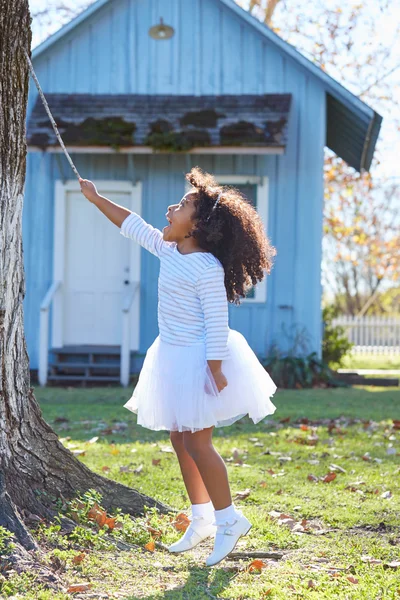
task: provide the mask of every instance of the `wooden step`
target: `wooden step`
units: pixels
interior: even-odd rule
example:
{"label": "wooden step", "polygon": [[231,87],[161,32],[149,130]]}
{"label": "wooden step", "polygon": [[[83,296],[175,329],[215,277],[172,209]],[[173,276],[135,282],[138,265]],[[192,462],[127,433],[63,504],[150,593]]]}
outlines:
{"label": "wooden step", "polygon": [[108,346],[94,345],[92,346],[88,345],[76,346],[70,345],[72,346],[67,346],[51,348],[50,351],[56,354],[77,354],[116,355],[120,355],[121,351],[121,346]]}
{"label": "wooden step", "polygon": [[121,377],[113,376],[92,376],[70,375],[48,375],[48,380],[55,381],[82,381],[86,382],[95,381],[110,381],[119,382]]}
{"label": "wooden step", "polygon": [[68,368],[77,368],[104,369],[116,369],[114,368],[120,369],[120,363],[118,362],[107,363],[107,362],[100,363],[88,362],[56,361],[50,365],[55,368],[65,369]]}

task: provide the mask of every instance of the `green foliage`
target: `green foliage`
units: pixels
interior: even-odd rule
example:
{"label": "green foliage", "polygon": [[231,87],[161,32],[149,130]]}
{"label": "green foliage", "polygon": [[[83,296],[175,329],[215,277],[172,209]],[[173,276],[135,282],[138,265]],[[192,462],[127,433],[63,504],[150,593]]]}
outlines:
{"label": "green foliage", "polygon": [[278,387],[283,388],[294,389],[311,388],[315,386],[338,387],[344,386],[344,384],[334,379],[332,371],[326,363],[319,359],[315,352],[309,354],[305,356],[298,356],[286,355],[282,356],[278,350],[274,349],[272,353],[262,363]]}
{"label": "green foliage", "polygon": [[11,541],[14,537],[14,534],[12,533],[7,529],[1,526],[0,527],[0,554],[4,555],[10,553],[14,545]]}
{"label": "green foliage", "polygon": [[344,327],[340,326],[333,326],[332,321],[337,315],[336,309],[332,306],[328,306],[323,309],[324,332],[322,346],[322,354],[324,362],[328,364],[341,364],[343,359],[349,352],[353,346],[346,336]]}
{"label": "green foliage", "polygon": [[153,133],[149,135],[146,141],[146,144],[152,146],[155,150],[159,151],[180,152],[184,152],[189,150],[193,147],[193,143],[191,143],[184,135],[179,132],[167,132],[163,133]]}
{"label": "green foliage", "polygon": [[146,137],[145,145],[151,146],[154,150],[172,152],[186,152],[195,147],[200,147],[209,146],[211,142],[208,132],[200,130],[174,131],[153,131]]}

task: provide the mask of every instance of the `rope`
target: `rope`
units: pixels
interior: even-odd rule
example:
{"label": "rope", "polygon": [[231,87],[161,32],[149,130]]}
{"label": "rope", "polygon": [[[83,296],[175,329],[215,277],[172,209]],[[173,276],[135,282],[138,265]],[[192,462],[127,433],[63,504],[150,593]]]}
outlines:
{"label": "rope", "polygon": [[57,138],[66,157],[70,165],[78,180],[81,178],[78,171],[75,166],[66,148],[59,132],[57,126],[53,117],[51,113],[46,99],[41,88],[28,53],[24,47],[24,51],[28,62],[29,69],[34,80],[40,96],[42,101],[50,120]]}

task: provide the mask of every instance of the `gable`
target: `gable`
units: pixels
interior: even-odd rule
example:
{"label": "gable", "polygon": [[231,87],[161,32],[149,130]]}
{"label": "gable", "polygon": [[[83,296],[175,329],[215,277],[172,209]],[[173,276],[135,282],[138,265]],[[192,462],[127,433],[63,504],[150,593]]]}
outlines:
{"label": "gable", "polygon": [[148,29],[159,21],[159,3],[154,0],[99,0],[33,51],[34,63],[45,91],[54,93],[127,94],[192,94],[196,95],[292,93],[310,79],[325,92],[327,117],[326,145],[358,170],[369,169],[382,118],[372,109],[311,62],[232,0],[162,0],[162,14],[164,21],[174,27],[176,35],[169,41],[154,41],[148,34]]}

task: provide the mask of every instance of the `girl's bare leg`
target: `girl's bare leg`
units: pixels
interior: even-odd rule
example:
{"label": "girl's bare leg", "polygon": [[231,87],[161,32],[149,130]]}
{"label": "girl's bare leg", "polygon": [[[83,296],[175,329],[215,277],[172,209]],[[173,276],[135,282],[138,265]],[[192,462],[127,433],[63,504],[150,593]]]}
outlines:
{"label": "girl's bare leg", "polygon": [[205,485],[195,462],[186,449],[184,443],[184,432],[172,431],[171,430],[170,435],[171,442],[177,455],[185,485],[191,504],[200,504],[209,502],[210,498]]}
{"label": "girl's bare leg", "polygon": [[223,460],[212,444],[212,438],[213,426],[194,433],[183,431],[183,445],[197,467],[203,483],[214,506],[214,510],[221,510],[231,505],[232,501],[229,484],[226,466]]}

